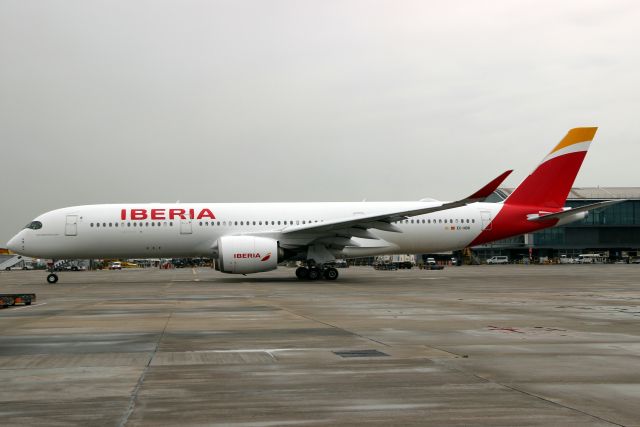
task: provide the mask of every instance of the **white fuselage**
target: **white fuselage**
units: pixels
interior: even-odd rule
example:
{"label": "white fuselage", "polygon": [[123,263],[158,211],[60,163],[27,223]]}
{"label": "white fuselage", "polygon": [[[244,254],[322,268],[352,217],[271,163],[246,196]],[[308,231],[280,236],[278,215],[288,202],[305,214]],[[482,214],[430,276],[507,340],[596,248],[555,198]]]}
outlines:
{"label": "white fuselage", "polygon": [[[42,224],[40,229],[24,229],[9,242],[9,247],[18,253],[36,257],[61,259],[78,258],[147,258],[211,256],[216,241],[223,236],[264,233],[278,233],[290,227],[372,214],[439,206],[441,202],[371,202],[349,203],[210,203],[176,204],[110,204],[69,207],[48,212],[35,219]],[[398,253],[427,253],[464,248],[474,240],[498,213],[504,205],[495,203],[473,203],[466,206],[414,217],[393,223],[402,232],[393,232],[374,229],[368,231],[378,239],[352,238],[358,244],[344,247],[340,256],[351,257]]]}

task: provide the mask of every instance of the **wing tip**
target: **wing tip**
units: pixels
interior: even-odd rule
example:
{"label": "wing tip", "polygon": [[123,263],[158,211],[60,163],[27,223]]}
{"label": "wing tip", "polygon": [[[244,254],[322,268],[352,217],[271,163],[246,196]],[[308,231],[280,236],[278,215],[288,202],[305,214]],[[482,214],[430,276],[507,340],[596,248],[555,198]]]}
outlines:
{"label": "wing tip", "polygon": [[468,197],[466,199],[476,200],[483,199],[491,195],[514,170],[507,170],[480,189]]}

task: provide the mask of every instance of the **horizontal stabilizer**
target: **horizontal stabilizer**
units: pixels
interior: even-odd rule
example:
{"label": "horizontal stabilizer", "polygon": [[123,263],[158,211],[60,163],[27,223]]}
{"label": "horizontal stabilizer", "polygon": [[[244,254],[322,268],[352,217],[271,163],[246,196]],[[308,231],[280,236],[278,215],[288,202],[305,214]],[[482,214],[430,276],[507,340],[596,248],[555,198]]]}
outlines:
{"label": "horizontal stabilizer", "polygon": [[536,214],[534,215],[530,215],[528,219],[530,221],[536,221],[536,222],[549,220],[554,219],[560,219],[574,215],[584,212],[603,208],[626,201],[624,198],[619,200],[612,200],[606,201],[590,204],[567,210],[555,213],[546,214],[540,215]]}

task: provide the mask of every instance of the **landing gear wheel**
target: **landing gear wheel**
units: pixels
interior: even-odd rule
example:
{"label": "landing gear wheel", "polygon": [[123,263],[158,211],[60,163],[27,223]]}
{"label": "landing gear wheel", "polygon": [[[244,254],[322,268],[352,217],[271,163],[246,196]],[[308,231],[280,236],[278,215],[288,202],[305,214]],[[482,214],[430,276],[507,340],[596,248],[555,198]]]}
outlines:
{"label": "landing gear wheel", "polygon": [[325,279],[330,280],[335,280],[337,279],[339,275],[338,270],[332,267],[329,267],[331,268],[327,268],[324,272],[324,275]]}
{"label": "landing gear wheel", "polygon": [[316,267],[310,267],[308,271],[308,279],[311,280],[318,280],[321,276],[321,270]]}
{"label": "landing gear wheel", "polygon": [[46,281],[51,284],[55,284],[58,280],[58,276],[54,273],[52,273],[48,275]]}
{"label": "landing gear wheel", "polygon": [[309,274],[309,270],[305,267],[298,267],[295,272],[296,276],[299,280],[304,280],[308,278]]}

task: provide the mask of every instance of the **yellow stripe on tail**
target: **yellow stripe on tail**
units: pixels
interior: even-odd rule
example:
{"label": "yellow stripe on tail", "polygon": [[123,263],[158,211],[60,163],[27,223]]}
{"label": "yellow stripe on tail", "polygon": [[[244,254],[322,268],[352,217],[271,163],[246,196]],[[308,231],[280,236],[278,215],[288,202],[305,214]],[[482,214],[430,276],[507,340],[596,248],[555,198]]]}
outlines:
{"label": "yellow stripe on tail", "polygon": [[563,138],[549,154],[552,154],[568,146],[583,142],[588,142],[592,141],[595,135],[598,128],[596,127],[582,127],[578,128],[574,128],[568,131],[567,135]]}

